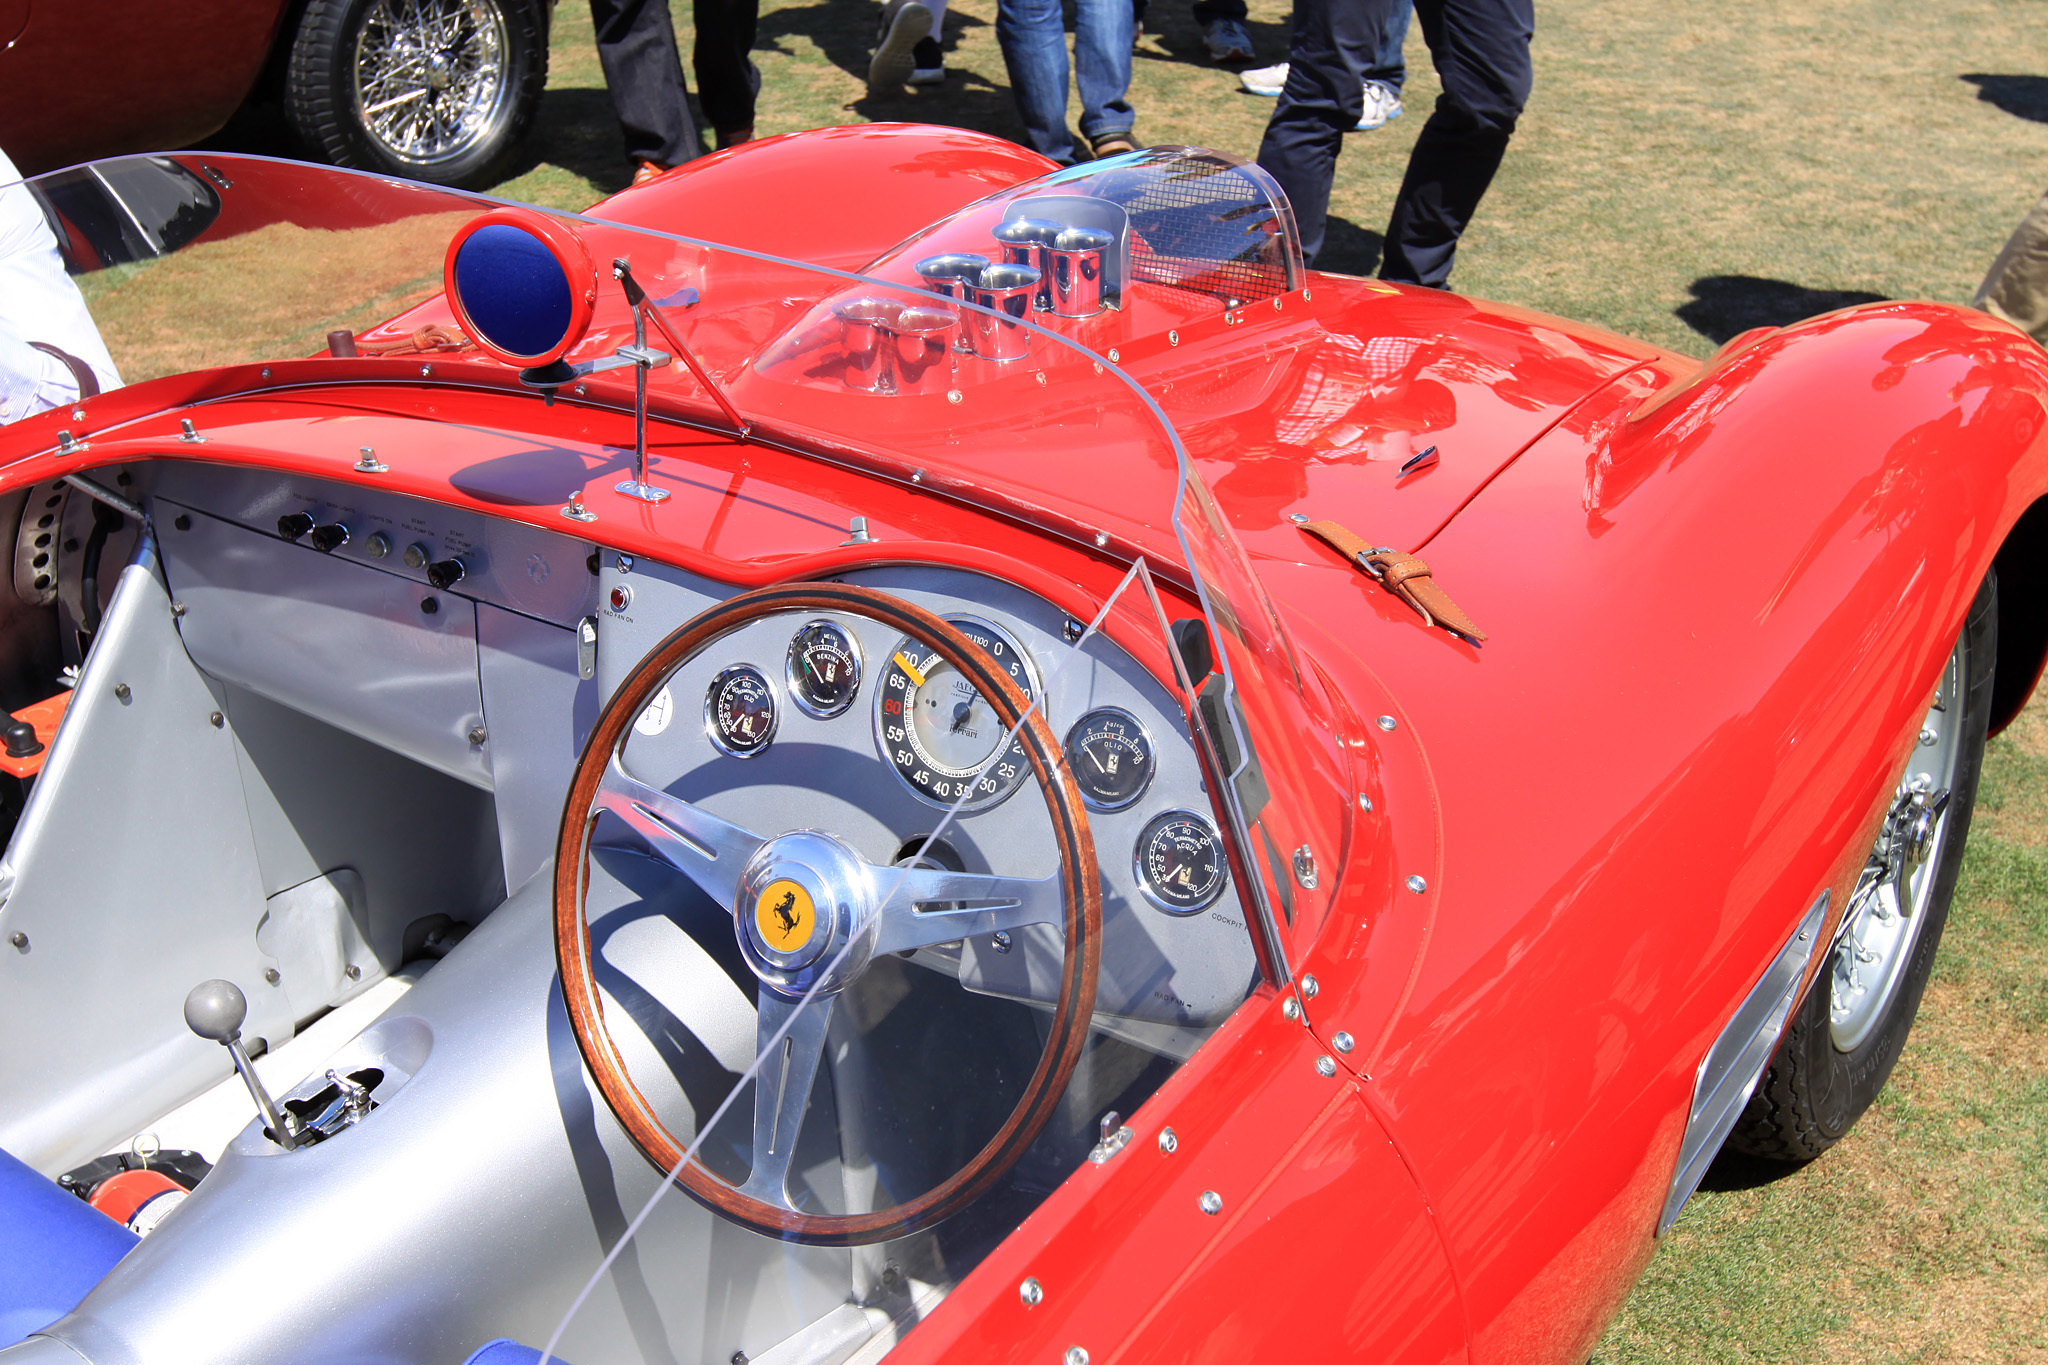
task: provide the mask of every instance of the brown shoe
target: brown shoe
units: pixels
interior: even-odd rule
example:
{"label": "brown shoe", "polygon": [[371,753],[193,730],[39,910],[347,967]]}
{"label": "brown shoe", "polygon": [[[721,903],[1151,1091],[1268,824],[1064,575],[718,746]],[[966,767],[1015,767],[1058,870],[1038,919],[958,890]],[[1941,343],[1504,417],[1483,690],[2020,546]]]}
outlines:
{"label": "brown shoe", "polygon": [[718,130],[715,134],[716,150],[722,150],[750,142],[755,139],[754,129],[750,126],[732,130]]}
{"label": "brown shoe", "polygon": [[1138,147],[1129,130],[1107,132],[1093,138],[1089,139],[1094,158],[1099,160],[1135,151]]}
{"label": "brown shoe", "polygon": [[632,186],[637,187],[643,185],[663,175],[669,169],[654,161],[644,160],[639,162],[632,178]]}

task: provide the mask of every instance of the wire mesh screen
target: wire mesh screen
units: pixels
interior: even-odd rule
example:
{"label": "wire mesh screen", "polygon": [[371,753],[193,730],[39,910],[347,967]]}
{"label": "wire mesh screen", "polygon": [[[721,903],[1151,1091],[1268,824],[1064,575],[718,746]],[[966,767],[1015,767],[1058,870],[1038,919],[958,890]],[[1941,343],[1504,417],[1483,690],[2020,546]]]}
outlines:
{"label": "wire mesh screen", "polygon": [[1177,148],[1157,148],[1136,154],[1135,163],[1106,173],[1090,191],[1123,206],[1131,219],[1130,263],[1134,279],[1210,295],[1229,308],[1281,295],[1300,284],[1300,270],[1290,214],[1274,183],[1257,167],[1216,154]]}

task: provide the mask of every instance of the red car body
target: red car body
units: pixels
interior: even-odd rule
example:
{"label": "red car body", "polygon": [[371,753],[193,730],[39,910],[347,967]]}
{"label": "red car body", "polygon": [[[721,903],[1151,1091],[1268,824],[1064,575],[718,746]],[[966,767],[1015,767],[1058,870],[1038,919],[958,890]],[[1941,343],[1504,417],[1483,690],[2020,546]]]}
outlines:
{"label": "red car body", "polygon": [[[1345,774],[1371,805],[1347,811],[1335,895],[1283,932],[1293,985],[1267,984],[1131,1119],[1137,1138],[1117,1160],[1082,1166],[894,1350],[898,1361],[1234,1361],[1263,1358],[1579,1363],[1649,1260],[1702,1056],[1820,891],[1846,903],[1973,593],[1995,564],[2002,578],[1997,726],[2017,712],[2043,666],[2047,364],[2025,337],[1985,316],[1931,304],[1874,304],[1738,340],[1704,363],[1573,323],[1448,294],[1312,273],[1305,287],[1239,318],[1209,315],[1127,343],[1119,360],[1173,421],[1304,656],[1324,727],[1301,735],[1300,772]],[[277,359],[140,383],[0,431],[8,487],[121,461],[200,457],[348,481],[360,446],[405,453],[379,486],[557,530],[564,480],[479,484],[473,472],[524,439],[579,452],[595,469],[631,428],[616,402],[538,404],[492,361],[440,356]],[[586,495],[608,546],[741,587],[821,577],[885,558],[978,569],[1086,616],[1136,555],[1174,564],[1172,528],[1115,521],[1115,470],[1082,495],[1115,531],[1099,546],[884,478],[664,425],[653,449],[668,480],[774,490],[707,515],[641,508],[593,477]],[[592,214],[851,270],[969,200],[1047,169],[1028,153],[958,131],[883,128],[795,134],[706,159],[600,205]],[[1425,626],[1407,605],[1301,531],[1290,515],[1340,518],[1367,537],[1420,555],[1488,637],[1482,648]],[[1157,676],[1172,668],[1135,608],[1108,627]],[[1298,431],[1316,402],[1354,427],[1342,443]],[[393,324],[392,335],[451,315],[432,301]],[[1050,490],[1077,475],[1054,455],[1034,477]],[[799,210],[820,203],[861,203],[860,221]],[[857,515],[882,548],[839,543]],[[181,417],[204,427],[204,450],[178,443]],[[1402,476],[1406,456],[1433,445],[1437,463]]]}

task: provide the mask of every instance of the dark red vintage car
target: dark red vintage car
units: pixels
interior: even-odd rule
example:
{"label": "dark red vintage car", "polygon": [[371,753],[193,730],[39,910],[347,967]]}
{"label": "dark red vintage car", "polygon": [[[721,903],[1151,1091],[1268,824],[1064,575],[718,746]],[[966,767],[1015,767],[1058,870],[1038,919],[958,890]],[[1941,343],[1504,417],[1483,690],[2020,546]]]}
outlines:
{"label": "dark red vintage car", "polygon": [[442,184],[479,186],[494,182],[532,124],[546,79],[549,0],[179,0],[169,4],[132,0],[0,0],[0,148],[28,175],[94,158],[187,145],[210,137],[255,95],[279,101],[306,154],[328,161]]}
{"label": "dark red vintage car", "polygon": [[1914,1022],[1967,837],[1983,743],[2032,693],[2048,646],[2048,362],[2023,335],[1979,313],[1924,303],[1874,304],[1739,338],[1706,363],[1515,307],[1304,270],[1287,205],[1256,166],[1176,147],[1061,170],[973,133],[888,126],[792,134],[710,157],[578,217],[290,162],[181,153],[53,174],[29,186],[127,383],[0,427],[15,575],[0,623],[0,723],[18,801],[0,891],[0,1364],[643,1362],[1581,1362],[1724,1144],[1790,1163],[1841,1140],[1883,1086]]}

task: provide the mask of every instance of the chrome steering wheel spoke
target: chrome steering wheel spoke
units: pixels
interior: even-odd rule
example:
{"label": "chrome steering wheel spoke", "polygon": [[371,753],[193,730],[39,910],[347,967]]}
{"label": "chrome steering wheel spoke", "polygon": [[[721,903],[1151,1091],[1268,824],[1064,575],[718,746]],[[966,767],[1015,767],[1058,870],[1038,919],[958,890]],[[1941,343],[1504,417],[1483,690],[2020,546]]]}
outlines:
{"label": "chrome steering wheel spoke", "polygon": [[832,996],[816,992],[806,1001],[792,999],[764,985],[760,992],[757,1013],[757,1055],[762,1059],[756,1079],[751,1173],[738,1192],[782,1209],[797,1212],[787,1188],[790,1165],[828,1035],[835,1002]]}
{"label": "chrome steering wheel spoke", "polygon": [[698,806],[633,778],[624,768],[617,753],[613,754],[593,799],[592,809],[611,812],[668,864],[685,875],[729,913],[734,909],[738,883],[746,863],[767,841],[747,830],[710,814]]}
{"label": "chrome steering wheel spoke", "polygon": [[1058,876],[1035,879],[955,872],[943,869],[875,868],[877,893],[893,893],[880,909],[877,953],[899,952],[1040,923],[1060,923],[1064,915],[1061,885]]}

